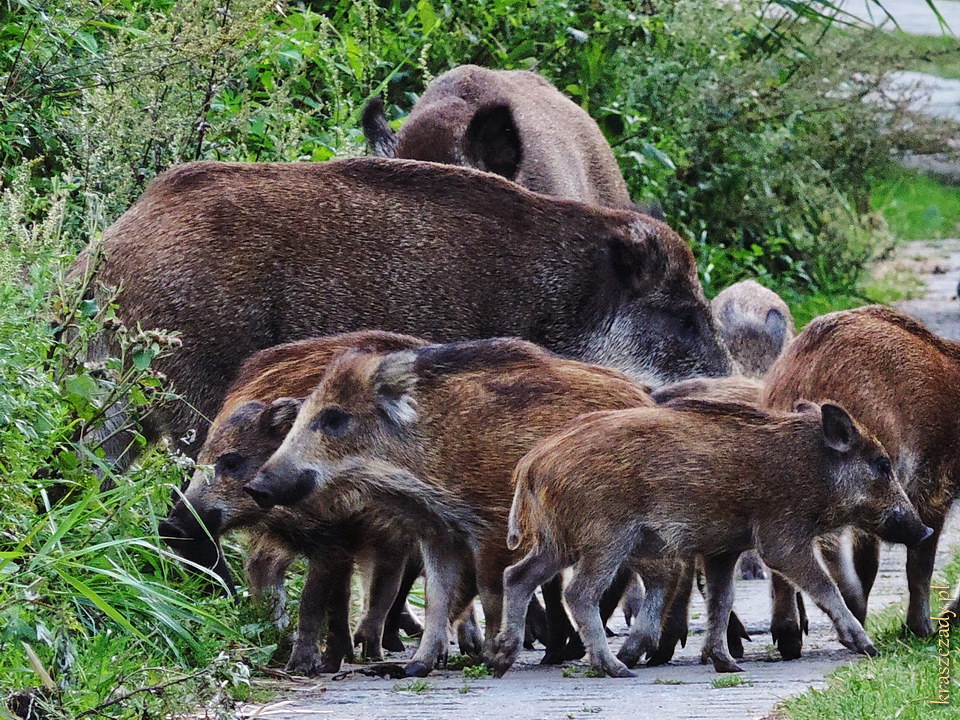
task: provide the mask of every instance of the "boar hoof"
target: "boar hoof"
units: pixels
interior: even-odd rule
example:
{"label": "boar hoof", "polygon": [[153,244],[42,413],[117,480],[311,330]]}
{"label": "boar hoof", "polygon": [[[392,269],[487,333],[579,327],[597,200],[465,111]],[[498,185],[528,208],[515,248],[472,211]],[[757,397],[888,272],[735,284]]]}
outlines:
{"label": "boar hoof", "polygon": [[579,635],[573,635],[568,641],[561,654],[562,656],[562,661],[578,660],[582,658],[586,655],[586,650]]}
{"label": "boar hoof", "polygon": [[687,636],[687,630],[685,624],[681,633],[666,626],[663,628],[657,648],[653,652],[648,654],[647,666],[654,666],[663,665],[669,663],[675,652],[677,642],[681,647],[685,647]]}
{"label": "boar hoof", "polygon": [[288,674],[295,675],[300,675],[310,677],[314,677],[321,674],[337,673],[340,669],[342,664],[342,658],[338,657],[323,657],[316,653],[311,654],[299,654],[292,656],[285,669]]}
{"label": "boar hoof", "polygon": [[379,662],[383,660],[383,656],[380,641],[369,634],[359,632],[354,635],[353,641],[355,646],[360,645],[362,654],[368,661]]}
{"label": "boar hoof", "polygon": [[563,657],[563,651],[547,650],[539,663],[542,665],[560,665],[565,661]]}
{"label": "boar hoof", "polygon": [[613,678],[635,678],[637,675],[621,663],[618,662],[609,667],[605,667],[597,668]]}
{"label": "boar hoof", "polygon": [[416,661],[412,661],[405,666],[404,671],[407,677],[425,677],[429,675],[432,669],[430,666],[422,662]]}
{"label": "boar hoof", "polygon": [[922,638],[930,636],[932,633],[931,623],[926,616],[916,620],[908,617],[906,626],[909,631],[915,635]]}
{"label": "boar hoof", "polygon": [[771,626],[771,634],[774,642],[783,660],[792,660],[800,658],[802,653],[802,632],[798,623],[790,621],[784,622],[774,621]]}
{"label": "boar hoof", "polygon": [[397,632],[390,632],[384,634],[382,641],[382,647],[387,650],[393,652],[404,652],[405,647]]}
{"label": "boar hoof", "polygon": [[742,668],[737,663],[732,660],[713,658],[713,665],[716,672],[721,673],[730,673],[743,672]]}
{"label": "boar hoof", "polygon": [[634,651],[625,651],[625,649],[621,649],[617,654],[617,658],[629,668],[635,667],[639,661],[641,653]]}
{"label": "boar hoof", "polygon": [[422,635],[423,627],[416,617],[406,609],[400,614],[399,621],[400,629],[409,637],[413,638]]}
{"label": "boar hoof", "polygon": [[616,637],[617,633],[616,633],[607,626],[605,624],[604,629],[607,638],[609,638]]}

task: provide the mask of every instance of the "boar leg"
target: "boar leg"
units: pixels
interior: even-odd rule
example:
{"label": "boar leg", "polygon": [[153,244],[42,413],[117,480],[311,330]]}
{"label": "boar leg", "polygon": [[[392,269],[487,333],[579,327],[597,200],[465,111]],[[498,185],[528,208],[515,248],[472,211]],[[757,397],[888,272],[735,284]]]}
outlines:
{"label": "boar leg", "polygon": [[[353,654],[349,626],[349,593],[352,562],[348,556],[332,556],[321,560],[311,558],[299,608],[300,612],[297,636],[286,669],[289,673],[311,676],[338,671],[344,658]],[[326,645],[322,657],[318,649],[319,634],[325,617],[328,625]]]}
{"label": "boar leg", "polygon": [[917,547],[908,549],[906,566],[909,595],[906,625],[913,633],[921,637],[929,636],[932,632],[930,620],[931,614],[929,600],[931,579],[933,574],[936,551],[944,520],[942,516],[928,522],[924,519],[927,525],[933,529],[933,533]]}
{"label": "boar leg", "polygon": [[665,664],[671,660],[674,654],[677,643],[684,648],[687,639],[688,631],[688,611],[691,593],[694,581],[695,565],[694,561],[683,561],[675,577],[670,601],[667,607],[662,626],[657,648],[649,657],[647,665],[653,666]]}
{"label": "boar leg", "polygon": [[627,638],[617,655],[618,659],[630,668],[634,667],[643,655],[652,655],[659,643],[664,609],[675,588],[676,566],[671,562],[645,562],[637,571],[642,573],[644,588],[643,598],[637,614],[634,618]]}
{"label": "boar leg", "polygon": [[631,582],[636,580],[636,573],[631,570],[627,567],[622,567],[618,572],[610,586],[604,593],[600,601],[600,611],[605,627],[605,632],[608,637],[612,637],[616,634],[606,626],[624,595],[625,592]]}
{"label": "boar leg", "polygon": [[819,561],[811,544],[808,549],[780,549],[770,552],[765,547],[762,556],[767,565],[795,583],[811,597],[814,601],[830,618],[834,625],[841,643],[850,650],[863,654],[876,655],[877,653],[863,627],[849,609],[843,599],[838,588]]}
{"label": "boar leg", "polygon": [[716,672],[738,672],[742,671],[729,653],[727,647],[727,633],[734,597],[734,573],[740,553],[727,553],[703,558],[707,590],[708,627],[704,644],[701,654],[701,663],[705,664],[708,660],[712,660]]}
{"label": "boar leg", "polygon": [[451,617],[455,617],[460,614],[452,612],[458,588],[463,583],[466,572],[463,558],[466,548],[456,546],[456,541],[447,536],[422,542],[422,550],[426,579],[425,588],[426,606],[424,630],[419,647],[411,661],[405,668],[407,676],[425,677],[437,666],[446,664],[449,643],[448,626]]}
{"label": "boar leg", "polygon": [[287,598],[284,585],[285,573],[294,558],[293,554],[275,546],[263,545],[255,545],[245,564],[250,595],[253,599],[265,603],[270,611],[270,618],[280,631],[284,631],[289,625],[290,619],[287,610]]}
{"label": "boar leg", "polygon": [[857,572],[854,562],[854,545],[856,541],[856,535],[861,534],[847,529],[835,540],[820,541],[819,548],[821,557],[831,576],[837,585],[847,606],[862,625],[865,620],[867,609],[867,600],[861,580]]}
{"label": "boar leg", "polygon": [[393,553],[383,553],[375,558],[371,569],[367,591],[367,610],[357,629],[353,640],[354,646],[361,645],[363,656],[372,661],[383,661],[382,645],[386,618],[399,593],[403,578],[404,562]]}
{"label": "boar leg", "polygon": [[528,608],[524,644],[524,648],[530,650],[534,649],[534,642],[538,641],[544,644],[548,641],[548,636],[547,619],[545,609],[540,603],[535,594],[531,599]]}
{"label": "boar leg", "polygon": [[415,556],[407,559],[400,587],[388,614],[384,630],[383,647],[388,650],[396,652],[401,652],[405,649],[400,636],[401,629],[409,637],[414,637],[422,633],[422,625],[413,614],[408,605],[407,599],[413,585],[423,572],[418,552]]}
{"label": "boar leg", "polygon": [[464,655],[479,657],[482,651],[483,639],[473,604],[473,595],[465,602],[468,608],[458,621],[456,629],[458,641],[459,652]]}
{"label": "boar leg", "polygon": [[636,676],[626,666],[612,654],[606,636],[599,606],[602,595],[612,582],[624,559],[624,552],[617,552],[616,543],[593,555],[581,558],[575,567],[574,576],[564,594],[566,600],[575,621],[593,667],[613,677],[632,677]]}
{"label": "boar leg", "polygon": [[863,618],[858,617],[863,623],[866,615],[866,604],[878,573],[880,554],[880,540],[875,534],[859,533],[854,538],[853,558],[855,570],[860,580],[865,604]]}
{"label": "boar leg", "polygon": [[771,580],[772,607],[771,633],[773,641],[784,660],[792,660],[800,657],[803,643],[802,634],[802,626],[798,604],[798,593],[788,580],[774,571]]}
{"label": "boar leg", "polygon": [[497,677],[501,677],[515,662],[522,642],[526,616],[530,600],[538,586],[557,580],[556,587],[559,591],[559,572],[562,568],[555,554],[548,549],[538,548],[527,554],[522,560],[506,569],[503,575],[503,601],[501,630],[495,639],[490,654],[489,664]]}
{"label": "boar leg", "polygon": [[580,659],[586,652],[575,629],[571,623],[562,602],[562,575],[559,574],[542,584],[542,589],[546,611],[548,634],[545,644],[546,652],[541,660],[541,664],[560,664],[568,660]]}

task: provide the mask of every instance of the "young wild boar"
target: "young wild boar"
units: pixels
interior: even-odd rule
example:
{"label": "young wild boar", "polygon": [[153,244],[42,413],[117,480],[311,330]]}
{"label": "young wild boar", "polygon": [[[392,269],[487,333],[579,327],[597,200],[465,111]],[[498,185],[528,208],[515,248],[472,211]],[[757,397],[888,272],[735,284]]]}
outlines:
{"label": "young wild boar", "polygon": [[[909,497],[934,535],[907,553],[909,597],[906,625],[920,637],[931,634],[929,590],[938,540],[947,511],[960,492],[960,447],[957,442],[960,401],[960,344],[934,335],[915,320],[890,308],[873,306],[821,316],[809,324],[769,373],[764,401],[772,407],[786,407],[800,398],[815,401],[828,398],[844,404],[884,444]],[[862,620],[866,615],[867,599],[877,573],[879,548],[875,536],[857,535],[852,559],[856,574],[841,570],[851,563],[839,563],[837,578],[851,611]],[[794,658],[799,655],[801,639],[791,589],[778,581],[773,625]]]}
{"label": "young wild boar", "polygon": [[721,672],[740,671],[725,645],[726,627],[733,600],[733,571],[740,553],[755,546],[767,564],[801,585],[833,620],[842,644],[859,653],[876,654],[861,624],[853,617],[814,553],[815,538],[849,524],[877,532],[891,541],[915,544],[929,533],[906,496],[881,445],[835,404],[801,405],[801,413],[768,412],[745,405],[680,400],[659,408],[601,412],[584,416],[541,443],[518,463],[507,540],[509,548],[524,548],[528,554],[504,573],[503,633],[496,640],[495,672],[502,674],[515,660],[528,596],[545,579],[572,565],[575,573],[564,594],[594,667],[616,678],[632,675],[628,668],[655,639],[660,628],[635,622],[617,659],[610,653],[596,605],[601,593],[618,567],[654,556],[702,557],[708,596],[708,629],[701,657]]}
{"label": "young wild boar", "polygon": [[[347,350],[390,352],[420,347],[426,343],[413,337],[375,331],[366,331],[286,344],[255,353],[244,363],[213,423],[199,457],[201,467],[159,531],[185,559],[212,569],[230,583],[218,539],[230,530],[243,529],[251,539],[253,548],[246,565],[252,595],[273,599],[282,611],[284,571],[298,554],[309,558],[307,582],[300,605],[299,631],[287,670],[310,675],[338,670],[344,656],[351,656],[353,645],[349,630],[349,585],[354,559],[371,566],[368,609],[355,638],[369,658],[380,659],[381,645],[392,650],[403,650],[398,634],[401,622],[409,633],[419,630],[418,623],[406,612],[405,599],[410,585],[419,573],[419,557],[408,558],[411,543],[401,547],[354,518],[329,520],[321,509],[304,502],[297,510],[278,508],[264,512],[241,490],[280,445],[296,415],[301,400],[315,388],[333,357]],[[329,626],[326,649],[321,658],[316,642],[324,617]],[[408,560],[414,567],[402,584],[403,569]],[[392,617],[387,636],[383,635],[388,610]]]}
{"label": "young wild boar", "polygon": [[545,194],[609,207],[632,208],[632,203],[614,155],[595,121],[542,76],[524,70],[491,70],[467,64],[448,71],[429,84],[397,135],[388,125],[381,100],[373,98],[364,110],[362,123],[368,143],[376,155],[473,167],[505,177],[531,190]]}
{"label": "young wild boar", "polygon": [[509,338],[434,346],[388,355],[354,353],[340,357],[329,369],[320,386],[306,401],[289,436],[246,489],[263,507],[300,500],[332,508],[403,536],[414,534],[420,538],[426,577],[427,606],[423,639],[406,672],[423,676],[446,659],[448,618],[458,614],[478,590],[487,622],[486,649],[499,627],[503,569],[515,559],[503,542],[513,489],[511,475],[514,465],[540,439],[556,431],[577,415],[603,408],[621,408],[653,405],[645,391],[620,372],[558,357],[530,343]]}
{"label": "young wild boar", "polygon": [[795,331],[791,312],[780,296],[751,279],[734,284],[720,292],[711,302],[711,310],[721,336],[740,372],[749,377],[762,378],[794,337]]}
{"label": "young wild boar", "polygon": [[[402,332],[440,342],[504,335],[525,337],[561,354],[616,367],[652,386],[698,375],[728,375],[731,364],[716,335],[689,247],[665,225],[638,213],[597,208],[532,193],[504,179],[474,170],[419,162],[365,158],[321,163],[259,164],[196,163],[171,170],[153,181],[141,199],[107,230],[95,281],[119,287],[119,315],[125,324],[179,331],[183,347],[157,365],[185,400],[152,412],[153,432],[184,439],[179,446],[193,458],[205,439],[208,418],[215,414],[242,361],[257,350],[290,341],[362,329]],[[129,462],[131,438],[118,432],[108,455]],[[93,254],[87,253],[75,263],[74,274],[82,274]]]}
{"label": "young wild boar", "polygon": [[[651,393],[652,399],[659,404],[664,404],[676,399],[697,399],[733,403],[743,403],[756,406],[760,404],[763,388],[762,381],[741,375],[718,378],[693,378],[659,388]],[[749,551],[741,556],[738,567],[741,578],[747,580],[765,580],[766,574],[763,565],[755,551]]]}

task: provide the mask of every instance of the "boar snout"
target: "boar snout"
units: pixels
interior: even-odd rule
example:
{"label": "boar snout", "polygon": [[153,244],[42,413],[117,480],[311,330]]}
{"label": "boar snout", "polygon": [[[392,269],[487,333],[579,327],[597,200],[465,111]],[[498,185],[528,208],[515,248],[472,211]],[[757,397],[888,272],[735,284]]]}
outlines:
{"label": "boar snout", "polygon": [[278,469],[265,469],[261,470],[251,482],[244,486],[243,490],[255,501],[260,508],[266,510],[278,505],[293,505],[302,499],[314,489],[317,476],[316,472],[310,469],[286,472]]}
{"label": "boar snout", "polygon": [[231,573],[225,562],[218,538],[223,516],[222,511],[214,508],[203,510],[195,508],[197,515],[181,500],[176,503],[170,515],[158,525],[158,534],[179,556],[190,562],[213,571],[222,581],[229,595],[236,595]]}
{"label": "boar snout", "polygon": [[887,514],[881,524],[879,536],[887,542],[903,544],[909,547],[915,547],[927,539],[933,534],[933,530],[922,522],[916,510],[912,508],[894,507]]}

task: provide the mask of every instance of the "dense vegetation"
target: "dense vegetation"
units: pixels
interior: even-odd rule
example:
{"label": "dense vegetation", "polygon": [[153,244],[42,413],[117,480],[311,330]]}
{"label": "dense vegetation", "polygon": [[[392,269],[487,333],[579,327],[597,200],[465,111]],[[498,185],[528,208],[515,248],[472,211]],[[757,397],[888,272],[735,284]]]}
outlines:
{"label": "dense vegetation", "polygon": [[133,201],[152,177],[174,163],[196,159],[316,161],[363,152],[358,116],[369,96],[384,95],[392,118],[400,120],[426,82],[454,65],[470,62],[496,67],[537,69],[590,111],[612,142],[635,199],[662,201],[670,223],[691,239],[710,293],[743,276],[758,276],[804,308],[830,309],[838,296],[863,295],[862,270],[893,242],[883,217],[871,210],[870,195],[895,149],[938,147],[943,129],[861,101],[889,70],[915,61],[881,36],[814,17],[804,3],[790,3],[801,15],[756,15],[768,3],[721,4],[699,0],[641,3],[623,0],[515,1],[374,0],[278,3],[274,0],[9,0],[0,7],[0,299],[0,462],[4,479],[0,540],[0,690],[21,692],[16,703],[39,702],[54,716],[156,717],[191,713],[200,705],[223,717],[250,692],[250,674],[267,663],[278,639],[258,609],[211,596],[165,552],[154,527],[189,465],[160,448],[103,494],[95,447],[79,451],[72,439],[100,421],[104,398],[122,393],[145,412],[156,397],[172,392],[149,367],[158,354],[175,351],[176,338],[138,328],[124,329],[123,356],[97,367],[84,362],[86,344],[99,327],[116,324],[113,307],[83,302],[80,288],[63,280],[71,259]]}

